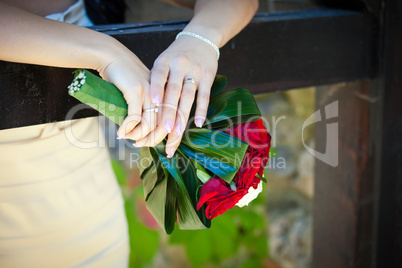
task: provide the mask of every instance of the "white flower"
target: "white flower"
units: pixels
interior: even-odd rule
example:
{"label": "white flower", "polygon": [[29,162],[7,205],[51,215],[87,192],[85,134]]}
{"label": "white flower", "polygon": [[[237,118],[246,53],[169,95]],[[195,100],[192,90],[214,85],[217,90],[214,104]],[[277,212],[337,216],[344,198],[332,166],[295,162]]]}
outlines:
{"label": "white flower", "polygon": [[255,189],[251,186],[248,190],[248,193],[241,199],[240,199],[236,205],[240,207],[246,206],[247,205],[258,196],[261,191],[262,193],[262,184],[263,182],[262,179],[258,185],[257,189]]}

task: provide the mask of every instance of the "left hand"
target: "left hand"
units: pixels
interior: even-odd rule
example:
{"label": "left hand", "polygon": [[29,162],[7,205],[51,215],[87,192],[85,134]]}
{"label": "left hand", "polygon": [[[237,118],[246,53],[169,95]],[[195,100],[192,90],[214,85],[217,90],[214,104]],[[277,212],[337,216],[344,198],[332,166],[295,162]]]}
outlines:
{"label": "left hand", "polygon": [[[151,147],[157,145],[168,135],[166,150],[168,157],[172,157],[179,145],[184,131],[187,125],[191,108],[194,101],[197,86],[191,82],[183,83],[188,78],[194,79],[198,84],[198,90],[197,101],[194,122],[196,126],[201,127],[205,121],[209,102],[210,90],[216,74],[218,64],[216,52],[211,46],[196,38],[189,36],[182,36],[175,41],[157,58],[151,71],[151,78],[150,91],[152,103],[159,106],[160,113],[158,125],[151,133],[143,133],[143,136],[138,139],[135,145],[137,147],[147,146]],[[164,89],[167,81],[166,93]]]}

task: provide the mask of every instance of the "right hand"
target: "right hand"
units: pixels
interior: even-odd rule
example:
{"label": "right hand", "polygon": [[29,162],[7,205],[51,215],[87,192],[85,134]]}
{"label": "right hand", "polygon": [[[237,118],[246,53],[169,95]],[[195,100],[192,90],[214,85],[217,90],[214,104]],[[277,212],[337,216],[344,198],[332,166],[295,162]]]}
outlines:
{"label": "right hand", "polygon": [[[137,56],[121,44],[117,42],[117,49],[113,56],[109,56],[107,60],[98,69],[100,76],[105,80],[114,84],[122,93],[128,105],[128,114],[119,128],[117,132],[118,138],[129,138],[135,140],[145,132],[147,133],[156,128],[156,112],[147,112],[143,113],[143,109],[148,109],[154,107],[151,103],[149,90],[150,80],[150,71],[141,61]],[[138,126],[133,132],[133,130],[138,124]]]}

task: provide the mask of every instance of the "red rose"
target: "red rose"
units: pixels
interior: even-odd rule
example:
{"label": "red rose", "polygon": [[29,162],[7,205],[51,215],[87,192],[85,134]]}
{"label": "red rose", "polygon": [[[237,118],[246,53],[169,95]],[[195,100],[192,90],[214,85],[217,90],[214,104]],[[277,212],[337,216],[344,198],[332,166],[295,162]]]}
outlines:
{"label": "red rose", "polygon": [[207,205],[206,212],[206,216],[209,220],[222,214],[229,209],[234,207],[249,191],[250,187],[257,188],[261,180],[256,175],[262,176],[264,168],[268,161],[271,137],[267,131],[261,119],[253,122],[247,123],[236,124],[229,128],[225,132],[246,142],[249,146],[238,171],[233,180],[236,189],[232,189],[230,185],[220,178],[216,176],[208,180],[200,189],[200,198],[197,207],[197,211],[205,202]]}

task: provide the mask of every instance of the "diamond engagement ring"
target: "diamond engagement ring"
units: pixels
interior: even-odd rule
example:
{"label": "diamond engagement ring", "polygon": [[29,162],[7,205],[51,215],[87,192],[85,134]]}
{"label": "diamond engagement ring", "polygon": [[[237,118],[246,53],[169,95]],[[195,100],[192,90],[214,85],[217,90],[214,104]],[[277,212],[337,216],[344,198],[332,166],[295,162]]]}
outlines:
{"label": "diamond engagement ring", "polygon": [[185,79],[184,83],[191,83],[195,85],[196,87],[197,88],[198,88],[198,84],[197,81],[191,78],[186,78],[188,79]]}

